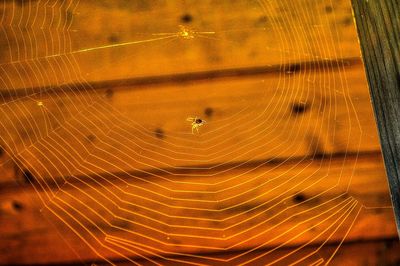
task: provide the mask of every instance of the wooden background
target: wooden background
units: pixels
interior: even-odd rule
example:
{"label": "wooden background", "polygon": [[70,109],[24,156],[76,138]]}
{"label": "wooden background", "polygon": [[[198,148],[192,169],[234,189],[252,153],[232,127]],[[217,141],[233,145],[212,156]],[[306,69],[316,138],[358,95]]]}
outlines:
{"label": "wooden background", "polygon": [[[235,265],[248,261],[254,265],[275,264],[396,265],[400,260],[398,239],[370,100],[349,1],[276,0],[266,1],[158,1],[89,0],[85,1],[4,1],[0,6],[1,27],[0,50],[0,264],[99,264]],[[187,116],[199,116],[207,121],[198,134],[192,135]],[[193,39],[183,38],[180,25],[193,32]]]}

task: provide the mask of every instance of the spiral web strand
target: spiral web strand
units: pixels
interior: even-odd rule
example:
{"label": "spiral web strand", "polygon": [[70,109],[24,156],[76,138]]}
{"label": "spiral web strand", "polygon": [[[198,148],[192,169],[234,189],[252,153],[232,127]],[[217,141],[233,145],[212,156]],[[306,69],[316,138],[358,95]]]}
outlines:
{"label": "spiral web strand", "polygon": [[[73,37],[82,29],[74,28],[72,16],[78,16],[83,2],[68,0],[4,1],[1,26],[6,41],[1,64],[1,143],[20,169],[27,169],[35,178],[30,184],[42,202],[42,214],[48,219],[67,228],[94,254],[94,258],[78,251],[81,261],[114,264],[122,259],[136,265],[325,265],[331,261],[360,215],[367,206],[352,194],[353,177],[357,167],[363,131],[351,98],[341,47],[336,46],[341,35],[330,27],[327,15],[316,12],[314,19],[321,24],[309,22],[308,12],[316,6],[334,6],[331,1],[264,1],[248,1],[253,9],[270,19],[268,26],[218,29],[210,28],[190,29],[178,24],[172,30],[136,33],[137,39],[81,48]],[[279,45],[260,43],[257,52],[279,55],[279,61],[270,64],[281,69],[274,77],[264,76],[259,79],[243,79],[246,90],[240,90],[241,84],[218,88],[218,92],[208,90],[206,82],[179,86],[128,89],[129,85],[115,83],[121,88],[118,93],[92,86],[97,76],[81,69],[83,58],[120,49],[133,49],[124,62],[135,59],[133,55],[145,48],[173,47],[182,42],[189,47],[196,42],[204,42],[211,47],[223,41],[233,46],[239,44],[234,34],[274,35]],[[198,134],[192,134],[186,118],[202,112],[195,108],[197,102],[209,103],[225,114],[208,120]],[[343,116],[337,105],[338,101],[348,114],[343,122],[349,129],[341,146],[343,156],[338,159],[330,145],[337,135],[335,121]],[[319,110],[319,117],[290,115],[291,121],[283,120],[290,102],[301,102],[299,109],[311,106]],[[314,26],[312,35],[306,35],[305,26],[292,22],[287,13],[277,14],[275,5],[291,10],[298,19]],[[338,245],[327,255],[319,252],[331,240]],[[308,138],[312,151],[304,155],[304,145],[295,144]],[[154,135],[154,129],[164,125],[168,130]],[[229,104],[219,101],[218,95],[228,95]],[[100,73],[108,67],[99,65],[91,69]],[[303,47],[295,45],[305,38],[307,46]],[[291,64],[298,64],[298,69],[285,69]],[[283,25],[279,16],[289,23]],[[302,200],[302,194],[311,196]]]}

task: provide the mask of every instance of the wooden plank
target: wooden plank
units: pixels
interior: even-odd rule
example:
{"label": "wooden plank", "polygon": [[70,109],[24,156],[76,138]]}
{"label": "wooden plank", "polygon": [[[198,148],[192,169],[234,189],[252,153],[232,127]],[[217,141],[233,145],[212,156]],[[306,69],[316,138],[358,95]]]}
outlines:
{"label": "wooden plank", "polygon": [[[360,53],[356,37],[349,1],[303,0],[294,2],[290,0],[256,1],[231,1],[227,0],[215,1],[140,1],[140,5],[121,0],[103,1],[52,1],[3,1],[0,9],[2,13],[0,52],[0,90],[14,90],[30,87],[38,87],[99,81],[127,79],[137,77],[167,75],[181,73],[287,64],[306,61],[359,57]],[[193,38],[185,38],[185,32],[194,32]],[[202,34],[197,32],[216,32],[213,34]],[[114,46],[115,45],[133,42],[129,45]],[[187,31],[182,31],[181,25],[186,27]]]}
{"label": "wooden plank", "polygon": [[[53,93],[49,92],[40,96],[24,98],[0,106],[1,116],[1,146],[28,176],[41,176],[47,179],[63,176],[102,173],[129,172],[139,176],[150,172],[163,174],[181,169],[230,167],[234,164],[246,164],[251,161],[266,161],[349,153],[375,151],[379,149],[372,112],[361,65],[356,64],[344,69],[302,69],[295,73],[270,74],[213,80],[138,87],[126,85],[93,91]],[[191,134],[191,125],[186,119],[191,116],[199,116],[207,121],[198,134]]]}
{"label": "wooden plank", "polygon": [[400,17],[399,10],[400,2],[396,0],[382,0],[378,1],[353,1],[353,5],[360,38],[369,85],[374,107],[375,115],[379,130],[380,139],[384,156],[386,169],[390,186],[392,198],[397,220],[398,231],[400,236],[400,119],[400,36]]}
{"label": "wooden plank", "polygon": [[[321,265],[329,262],[329,265],[344,265],[348,266],[371,265],[398,265],[400,261],[400,253],[398,252],[400,245],[397,239],[382,240],[365,242],[356,242],[344,243],[337,252],[337,245],[333,244],[324,246],[318,250],[319,246],[311,247],[306,247],[299,249],[295,247],[280,250],[272,254],[267,254],[269,250],[260,251],[255,253],[257,255],[266,254],[258,260],[258,265],[268,265],[273,261],[278,265],[287,265],[296,262],[300,265]],[[167,260],[155,260],[163,265],[182,265],[175,261]],[[147,261],[139,259],[135,261],[141,265],[154,265]],[[123,266],[132,264],[132,262],[122,261],[116,261],[117,265]],[[221,266],[222,265],[230,265],[232,264],[219,262],[217,263],[210,263],[209,265]],[[223,254],[215,255],[222,259],[232,254]],[[200,259],[194,258],[189,262],[196,263],[201,263]],[[105,262],[96,262],[95,265],[105,265]],[[179,260],[179,257],[173,259]],[[238,252],[234,254],[240,254]]]}
{"label": "wooden plank", "polygon": [[[391,207],[387,208],[390,202],[380,153],[360,156],[349,156],[345,159],[304,160],[289,163],[236,169],[215,175],[210,171],[207,176],[187,174],[180,177],[164,176],[176,182],[167,181],[161,177],[138,181],[128,176],[111,179],[98,177],[89,181],[79,177],[69,179],[60,189],[48,190],[43,183],[33,184],[37,191],[33,189],[3,191],[0,195],[1,208],[0,249],[0,262],[29,263],[67,262],[79,259],[85,261],[96,260],[100,257],[119,260],[125,256],[132,257],[189,254],[242,250],[253,248],[275,248],[277,252],[285,247],[300,245],[320,245],[326,242],[352,241],[391,237],[397,235]],[[212,261],[213,253],[207,253],[202,261]],[[49,257],[47,247],[51,245],[52,251]],[[242,257],[248,259],[253,256],[249,254]],[[75,250],[76,254],[70,253],[70,249]],[[75,228],[76,236],[70,228]],[[189,260],[191,255],[185,255]]]}

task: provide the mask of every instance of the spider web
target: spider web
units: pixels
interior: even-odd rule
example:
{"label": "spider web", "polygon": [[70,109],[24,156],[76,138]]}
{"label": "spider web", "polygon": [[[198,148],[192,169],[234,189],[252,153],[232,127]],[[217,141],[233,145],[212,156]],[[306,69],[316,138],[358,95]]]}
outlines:
{"label": "spider web", "polygon": [[[356,81],[347,79],[348,65],[357,64],[359,58],[341,46],[340,41],[345,38],[334,23],[336,12],[347,7],[327,1],[209,1],[198,9],[193,1],[170,2],[177,13],[187,9],[197,9],[200,22],[194,26],[172,19],[173,14],[158,12],[169,5],[164,1],[84,1],[39,0],[35,1],[3,1],[1,22],[3,34],[1,72],[1,145],[10,158],[3,165],[13,162],[40,200],[41,215],[57,227],[64,239],[82,261],[115,264],[122,260],[139,265],[278,265],[301,264],[318,265],[330,263],[349,233],[360,220],[360,214],[371,208],[380,208],[358,194],[360,165],[365,166],[369,157],[358,155],[363,144],[369,152],[378,149],[376,144],[365,145],[369,141],[376,141],[375,133],[365,133],[366,122],[358,118],[361,111],[353,102],[359,94],[349,86],[360,86]],[[191,134],[191,125],[185,119],[197,116],[207,121],[198,134]],[[129,12],[141,18],[157,18],[143,22],[136,18],[119,21],[118,16]],[[102,9],[110,11],[109,22],[97,22]],[[258,40],[256,47],[247,44],[248,37]],[[73,24],[77,17],[87,25]],[[234,53],[235,46],[243,50],[241,54]],[[85,41],[90,32],[96,39]],[[252,55],[258,62],[243,59]],[[209,20],[200,20],[207,11]],[[309,115],[302,114],[310,109],[316,111]],[[101,31],[114,33],[104,37]],[[322,252],[326,245],[331,245],[327,252]]]}

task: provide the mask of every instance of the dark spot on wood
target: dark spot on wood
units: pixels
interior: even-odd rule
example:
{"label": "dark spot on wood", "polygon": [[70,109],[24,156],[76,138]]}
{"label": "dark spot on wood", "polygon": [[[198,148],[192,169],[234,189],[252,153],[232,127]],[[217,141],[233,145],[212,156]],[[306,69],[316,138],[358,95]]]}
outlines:
{"label": "dark spot on wood", "polygon": [[256,24],[256,26],[262,26],[266,24],[268,20],[267,17],[268,16],[260,16],[257,21]]}
{"label": "dark spot on wood", "polygon": [[193,19],[192,15],[191,15],[187,13],[185,14],[183,14],[180,19],[181,21],[181,22],[185,23],[189,23],[193,21]]}
{"label": "dark spot on wood", "polygon": [[119,42],[120,41],[119,37],[115,34],[112,34],[108,36],[108,42],[114,44]]}
{"label": "dark spot on wood", "polygon": [[20,202],[16,201],[12,201],[12,207],[15,211],[20,212],[23,208],[23,206]]}
{"label": "dark spot on wood", "polygon": [[123,229],[128,229],[132,230],[133,229],[132,225],[133,224],[128,221],[119,219],[117,219],[111,222],[113,226],[118,227],[120,227],[116,229],[118,229],[122,228]]}
{"label": "dark spot on wood", "polygon": [[303,114],[304,113],[308,111],[309,109],[309,105],[306,103],[293,103],[291,107],[291,110],[292,114],[297,115]]}
{"label": "dark spot on wood", "polygon": [[87,136],[86,135],[87,140],[91,143],[95,141],[96,140],[96,136],[92,134],[91,134]]}
{"label": "dark spot on wood", "polygon": [[300,193],[297,194],[293,196],[293,201],[296,203],[300,203],[305,201],[306,200],[306,196],[304,194]]}
{"label": "dark spot on wood", "polygon": [[35,179],[31,172],[27,170],[25,170],[22,174],[25,183],[34,183],[35,181]]}
{"label": "dark spot on wood", "polygon": [[108,98],[112,98],[114,93],[113,89],[110,88],[106,90],[105,93],[106,97]]}
{"label": "dark spot on wood", "polygon": [[213,108],[209,107],[207,107],[206,109],[205,107],[204,114],[207,115],[205,116],[209,118],[213,115],[214,111]]}
{"label": "dark spot on wood", "polygon": [[353,21],[352,17],[346,17],[343,21],[342,23],[346,26],[348,26],[353,25]]}
{"label": "dark spot on wood", "polygon": [[0,157],[4,155],[4,150],[0,145]]}
{"label": "dark spot on wood", "polygon": [[71,10],[67,10],[65,16],[66,16],[65,18],[68,26],[71,26],[73,19],[73,12]]}
{"label": "dark spot on wood", "polygon": [[342,199],[346,199],[350,197],[349,196],[347,192],[343,194],[338,198]]}
{"label": "dark spot on wood", "polygon": [[332,6],[328,5],[325,7],[325,12],[328,13],[332,13],[333,10]]}
{"label": "dark spot on wood", "polygon": [[154,133],[156,137],[160,139],[164,139],[165,135],[164,131],[160,128],[156,128],[158,129],[155,129]]}
{"label": "dark spot on wood", "polygon": [[267,16],[260,16],[258,19],[258,21],[263,23],[267,22]]}

